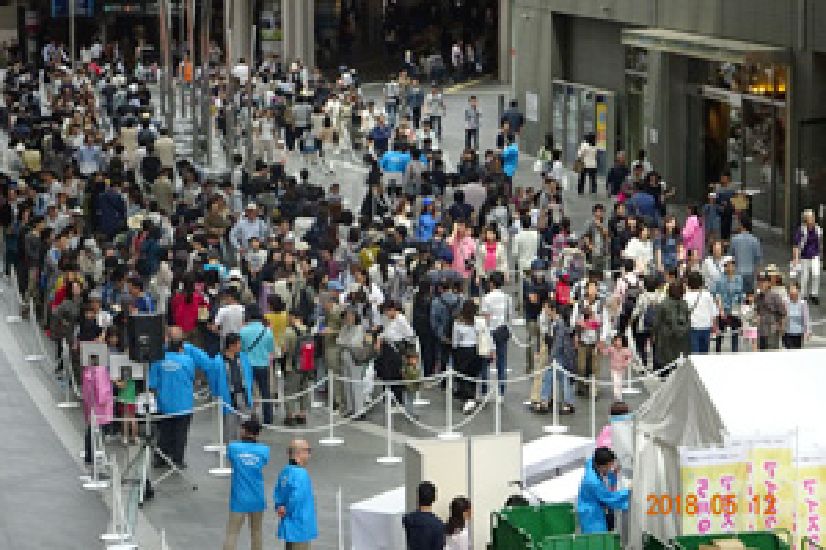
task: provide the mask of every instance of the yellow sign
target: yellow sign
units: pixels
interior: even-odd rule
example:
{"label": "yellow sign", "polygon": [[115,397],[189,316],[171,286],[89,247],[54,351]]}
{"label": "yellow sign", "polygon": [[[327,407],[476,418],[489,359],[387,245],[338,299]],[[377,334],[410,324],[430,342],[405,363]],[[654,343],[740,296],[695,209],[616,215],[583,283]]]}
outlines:
{"label": "yellow sign", "polygon": [[607,122],[608,111],[607,104],[602,102],[596,103],[596,146],[598,150],[606,151],[607,147]]}
{"label": "yellow sign", "polygon": [[747,477],[747,455],[744,448],[721,448],[717,449],[680,449],[682,499],[683,503],[681,513],[683,534],[702,534],[743,531],[746,523],[744,512],[745,484]]}

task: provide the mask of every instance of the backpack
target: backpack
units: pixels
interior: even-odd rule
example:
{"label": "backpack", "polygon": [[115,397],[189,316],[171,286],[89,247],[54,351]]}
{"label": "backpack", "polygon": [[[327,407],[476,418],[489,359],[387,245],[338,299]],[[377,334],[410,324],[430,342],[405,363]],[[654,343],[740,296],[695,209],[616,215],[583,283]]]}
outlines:
{"label": "backpack", "polygon": [[432,295],[418,292],[415,297],[412,318],[412,326],[416,332],[419,332],[425,334],[432,332],[430,321],[430,314],[432,302]]}
{"label": "backpack", "polygon": [[556,286],[554,292],[556,299],[557,304],[562,305],[570,305],[572,302],[571,289],[571,285],[563,281],[559,281]]}
{"label": "backpack", "polygon": [[139,146],[146,147],[151,146],[154,142],[154,135],[151,129],[147,128],[142,128],[138,134],[137,139]]}
{"label": "backpack", "polygon": [[690,313],[688,308],[682,309],[675,309],[673,308],[668,311],[665,321],[674,335],[682,339],[687,338],[690,331]]}

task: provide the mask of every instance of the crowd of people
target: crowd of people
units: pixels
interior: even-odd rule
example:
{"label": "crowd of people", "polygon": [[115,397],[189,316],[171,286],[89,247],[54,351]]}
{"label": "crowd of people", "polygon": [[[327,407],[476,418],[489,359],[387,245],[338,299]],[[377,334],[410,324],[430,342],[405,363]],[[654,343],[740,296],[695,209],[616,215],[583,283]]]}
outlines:
{"label": "crowd of people", "polygon": [[[523,117],[515,100],[500,118],[494,148],[479,152],[480,108],[471,96],[463,113],[465,146],[455,164],[441,148],[447,107],[443,92],[401,72],[385,85],[381,99],[364,97],[352,71],[329,78],[296,62],[284,67],[267,63],[216,77],[212,90],[219,131],[226,132],[227,115],[252,116],[253,158],[232,150],[233,165],[219,177],[177,154],[174,138],[160,121],[149,83],[126,71],[105,47],[94,61],[71,71],[58,56],[45,57],[43,70],[14,61],[5,72],[0,122],[7,136],[0,219],[5,274],[13,274],[28,307],[57,346],[57,376],[82,378],[81,343],[96,340],[119,352],[127,348],[129,316],[163,314],[168,327],[165,358],[151,365],[147,385],[156,395],[159,413],[177,415],[161,423],[160,450],[182,468],[194,389],[203,384],[226,403],[229,438],[241,436],[239,416],[259,410],[263,423],[302,427],[308,422],[309,386],[328,373],[334,408],[343,416],[362,418],[363,385],[343,382],[374,376],[391,383],[396,402],[412,417],[412,382],[451,370],[460,374],[453,396],[467,415],[480,407],[491,376],[498,400],[504,396],[516,318],[524,318],[532,411],[547,413],[555,384],[561,390],[560,414],[573,414],[586,377],[599,376],[604,354],[613,380],[613,400],[621,402],[623,380],[633,363],[667,377],[679,356],[720,350],[799,348],[811,333],[809,305],[818,303],[822,230],[809,210],[795,234],[789,271],[765,264],[759,239],[753,234],[748,201],[723,175],[704,203],[679,212],[668,206],[673,194],[642,153],[629,168],[622,152],[607,175],[605,203],[594,204],[590,220],[574,220],[566,214],[568,174],[550,138],[533,185],[516,185]],[[364,201],[348,205],[331,164],[320,177],[311,165],[343,151],[365,163]],[[598,192],[592,135],[578,149],[579,194]],[[148,388],[127,376],[112,381],[124,416],[134,415],[136,395]],[[304,394],[284,405],[278,421],[274,405],[276,372],[283,376],[286,395]],[[252,96],[240,85],[236,97],[227,97],[227,79],[254,79]],[[300,153],[307,163],[296,178],[286,168]],[[469,508],[457,502],[453,531]],[[120,432],[129,445],[136,429],[128,422]]]}

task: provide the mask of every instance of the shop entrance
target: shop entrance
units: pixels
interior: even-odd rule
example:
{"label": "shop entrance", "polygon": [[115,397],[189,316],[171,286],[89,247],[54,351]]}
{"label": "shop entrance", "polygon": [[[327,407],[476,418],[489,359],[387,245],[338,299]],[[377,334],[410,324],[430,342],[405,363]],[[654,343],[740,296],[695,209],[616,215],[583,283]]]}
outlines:
{"label": "shop entrance", "polygon": [[593,134],[596,138],[598,169],[598,175],[605,175],[610,167],[616,150],[616,115],[615,92],[602,90],[585,85],[554,80],[552,96],[552,130],[555,147],[562,151],[562,160],[568,167],[572,166],[576,158],[579,145],[586,136]]}
{"label": "shop entrance", "polygon": [[755,220],[774,227],[783,227],[785,222],[785,143],[785,102],[703,86],[699,94],[688,98],[688,118],[689,144],[687,162],[687,196],[691,201],[704,202],[710,186],[719,181],[721,174],[728,172],[736,189],[744,189],[752,198],[752,214]]}

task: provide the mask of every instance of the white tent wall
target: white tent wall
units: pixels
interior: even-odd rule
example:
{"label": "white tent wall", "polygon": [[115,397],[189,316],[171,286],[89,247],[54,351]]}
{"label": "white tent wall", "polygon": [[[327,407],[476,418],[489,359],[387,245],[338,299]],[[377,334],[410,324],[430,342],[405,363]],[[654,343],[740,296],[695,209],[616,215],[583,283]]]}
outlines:
{"label": "white tent wall", "polygon": [[666,542],[680,532],[680,517],[647,514],[647,495],[680,495],[679,447],[710,448],[724,445],[725,436],[768,435],[798,430],[799,436],[798,446],[802,452],[826,444],[826,408],[823,404],[826,393],[826,349],[811,348],[803,350],[691,356],[640,408],[635,416],[635,455],[629,523],[628,548],[639,549],[642,532],[649,533]]}
{"label": "white tent wall", "polygon": [[636,414],[634,472],[630,507],[628,547],[638,550],[643,532],[649,533],[666,542],[677,533],[679,518],[675,515],[647,515],[647,495],[676,495],[680,493],[679,446],[708,447],[722,445],[724,425],[690,360],[675,370],[653,396],[640,407]]}

